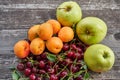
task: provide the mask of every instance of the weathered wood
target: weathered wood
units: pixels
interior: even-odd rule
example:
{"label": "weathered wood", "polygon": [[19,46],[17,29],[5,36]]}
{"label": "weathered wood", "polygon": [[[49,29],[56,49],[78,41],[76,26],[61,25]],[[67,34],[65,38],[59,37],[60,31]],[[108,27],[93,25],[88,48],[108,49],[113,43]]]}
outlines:
{"label": "weathered wood", "polygon": [[[27,31],[31,26],[35,24],[39,24],[46,21],[51,18],[52,18],[56,19],[55,15],[57,6],[61,3],[68,0],[0,0],[0,73],[0,80],[12,80],[11,77],[11,71],[7,68],[11,66],[15,57],[13,50],[13,47],[15,43],[19,40],[27,38]],[[108,27],[108,32],[106,38],[100,43],[102,43],[108,46],[114,51],[115,55],[115,63],[113,67],[110,71],[100,74],[92,72],[92,76],[94,76],[94,80],[120,80],[120,57],[120,0],[73,0],[79,3],[83,12],[83,18],[87,16],[94,16],[98,17],[102,19],[107,23]]]}

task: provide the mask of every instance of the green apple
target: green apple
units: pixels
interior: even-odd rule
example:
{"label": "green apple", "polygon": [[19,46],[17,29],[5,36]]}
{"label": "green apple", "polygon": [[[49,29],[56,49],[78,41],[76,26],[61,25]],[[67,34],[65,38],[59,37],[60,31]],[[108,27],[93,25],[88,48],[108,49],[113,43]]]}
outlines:
{"label": "green apple", "polygon": [[69,26],[70,27],[77,23],[77,22],[81,20],[82,14],[81,8],[80,7],[76,2],[72,1],[66,1],[68,2],[64,2],[57,7],[56,16],[58,21],[64,26]]}
{"label": "green apple", "polygon": [[84,54],[84,60],[87,65],[89,69],[95,72],[102,72],[107,71],[111,69],[114,63],[115,59],[115,57],[113,51],[108,47],[102,44],[93,44],[95,45],[90,45],[92,46],[88,47]]}
{"label": "green apple", "polygon": [[78,36],[81,41],[88,45],[95,44],[100,42],[105,38],[107,31],[107,27],[106,23],[102,20],[96,17],[87,17],[83,19],[77,23],[76,28],[76,32]]}

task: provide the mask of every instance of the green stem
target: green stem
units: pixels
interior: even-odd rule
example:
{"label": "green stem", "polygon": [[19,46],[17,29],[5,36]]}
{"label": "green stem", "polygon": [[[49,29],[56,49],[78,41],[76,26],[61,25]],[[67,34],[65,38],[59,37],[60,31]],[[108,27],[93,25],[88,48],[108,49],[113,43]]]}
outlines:
{"label": "green stem", "polygon": [[60,62],[58,60],[54,65],[53,67],[54,69],[55,65],[56,65]]}
{"label": "green stem", "polygon": [[68,65],[66,65],[61,71],[56,74],[57,75],[58,75],[67,68]]}
{"label": "green stem", "polygon": [[73,74],[71,72],[68,78],[68,80],[70,80],[73,76]]}

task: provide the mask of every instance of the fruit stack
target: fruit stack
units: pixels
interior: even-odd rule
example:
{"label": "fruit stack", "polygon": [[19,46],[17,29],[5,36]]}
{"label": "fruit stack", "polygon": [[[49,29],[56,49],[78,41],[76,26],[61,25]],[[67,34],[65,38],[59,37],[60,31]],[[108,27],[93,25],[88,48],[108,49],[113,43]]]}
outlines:
{"label": "fruit stack", "polygon": [[28,38],[23,40],[21,40],[15,43],[14,47],[14,51],[15,55],[19,58],[17,66],[13,69],[13,79],[16,80],[86,80],[90,78],[89,70],[96,72],[103,72],[107,71],[111,69],[114,63],[114,54],[112,50],[108,47],[102,44],[97,44],[100,42],[104,39],[107,33],[107,26],[104,21],[96,17],[88,17],[81,19],[82,17],[82,12],[80,7],[76,2],[72,1],[68,1],[63,3],[58,6],[56,12],[56,16],[57,20],[53,19],[51,19],[43,23],[32,26],[28,31]]}

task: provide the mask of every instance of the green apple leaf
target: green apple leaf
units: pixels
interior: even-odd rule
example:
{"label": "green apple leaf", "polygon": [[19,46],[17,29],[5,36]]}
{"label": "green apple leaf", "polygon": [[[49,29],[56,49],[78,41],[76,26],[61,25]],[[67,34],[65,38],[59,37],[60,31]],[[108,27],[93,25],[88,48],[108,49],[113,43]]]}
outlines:
{"label": "green apple leaf", "polygon": [[53,61],[51,62],[55,62],[57,59],[56,55],[49,53],[47,53],[47,56],[48,60]]}
{"label": "green apple leaf", "polygon": [[84,72],[85,71],[80,70],[82,71],[77,72],[74,74],[74,78],[76,78]]}
{"label": "green apple leaf", "polygon": [[72,76],[67,76],[62,80],[72,80]]}
{"label": "green apple leaf", "polygon": [[15,70],[12,74],[12,78],[13,80],[17,80],[21,77],[19,75]]}
{"label": "green apple leaf", "polygon": [[7,67],[12,71],[14,71],[16,68],[13,66],[9,66],[11,67]]}
{"label": "green apple leaf", "polygon": [[84,79],[86,80],[90,78],[90,75],[87,71],[84,75]]}
{"label": "green apple leaf", "polygon": [[83,65],[83,69],[86,70],[87,70],[87,66],[85,65]]}

